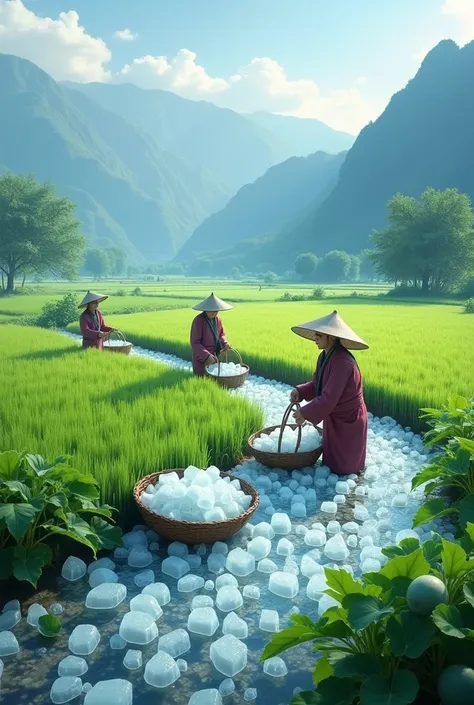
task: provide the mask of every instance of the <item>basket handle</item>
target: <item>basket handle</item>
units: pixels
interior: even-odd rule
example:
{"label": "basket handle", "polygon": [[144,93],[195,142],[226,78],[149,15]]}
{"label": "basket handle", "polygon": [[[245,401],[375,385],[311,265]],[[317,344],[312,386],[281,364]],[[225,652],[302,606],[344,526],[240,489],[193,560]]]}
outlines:
{"label": "basket handle", "polygon": [[117,330],[113,331],[108,332],[106,336],[107,340],[110,340],[110,338],[114,333],[118,338],[118,339],[125,343],[126,341],[125,337],[121,331]]}
{"label": "basket handle", "polygon": [[231,348],[224,349],[220,351],[218,358],[218,372],[217,376],[220,376],[221,357],[225,354],[225,361],[227,364],[228,360],[228,353],[233,351],[236,355],[238,359],[240,365],[242,366],[243,364],[242,358],[239,352],[234,348],[230,347]]}
{"label": "basket handle", "polygon": [[[295,403],[290,403],[285,412],[283,416],[282,423],[280,427],[280,431],[278,445],[278,453],[280,453],[284,430],[288,422],[290,415],[294,408],[299,411],[301,405],[297,402]],[[302,426],[298,424],[298,436],[296,445],[295,450],[297,453],[300,446],[302,437]]]}

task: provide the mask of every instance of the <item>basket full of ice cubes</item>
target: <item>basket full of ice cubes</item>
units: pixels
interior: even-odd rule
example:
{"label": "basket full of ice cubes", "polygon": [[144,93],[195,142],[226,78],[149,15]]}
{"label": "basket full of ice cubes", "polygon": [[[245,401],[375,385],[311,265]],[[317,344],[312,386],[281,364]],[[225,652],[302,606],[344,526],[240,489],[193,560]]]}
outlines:
{"label": "basket full of ice cubes", "polygon": [[132,347],[132,343],[127,341],[124,335],[120,331],[116,330],[108,333],[107,337],[104,342],[104,350],[112,352],[122,353],[126,355],[130,354]]}
{"label": "basket full of ice cubes", "polygon": [[290,404],[284,414],[281,425],[268,427],[252,435],[248,440],[249,449],[255,459],[267,467],[291,470],[313,466],[322,454],[321,435],[319,429],[311,424],[297,425],[288,423],[289,417],[294,408],[299,408],[299,404]]}
{"label": "basket full of ice cubes", "polygon": [[[221,386],[232,389],[238,388],[244,384],[249,374],[249,366],[243,363],[242,358],[239,352],[232,348],[226,350],[222,350],[218,357],[218,362],[211,365],[206,368],[207,376],[212,378]],[[229,362],[229,352],[234,352],[237,358],[237,362]]]}
{"label": "basket full of ice cubes", "polygon": [[203,470],[190,465],[187,469],[167,470],[154,473],[141,479],[134,488],[134,497],[140,512],[145,522],[160,535],[170,540],[177,540],[188,544],[207,543],[228,539],[243,527],[258,508],[259,496],[255,488],[245,481],[235,478],[213,466]]}

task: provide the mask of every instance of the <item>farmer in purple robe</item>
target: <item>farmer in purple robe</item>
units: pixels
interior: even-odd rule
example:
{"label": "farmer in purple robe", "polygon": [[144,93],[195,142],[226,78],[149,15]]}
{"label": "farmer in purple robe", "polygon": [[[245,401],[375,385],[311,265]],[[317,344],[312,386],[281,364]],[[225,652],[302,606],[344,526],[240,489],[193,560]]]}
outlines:
{"label": "farmer in purple robe", "polygon": [[190,342],[192,350],[193,370],[195,375],[204,376],[206,367],[217,362],[220,351],[230,349],[222,323],[218,315],[219,312],[234,308],[220,299],[213,294],[192,308],[202,312],[194,319],[191,327]]}
{"label": "farmer in purple robe", "polygon": [[80,328],[83,339],[83,348],[93,347],[102,349],[104,345],[104,339],[108,333],[115,331],[116,329],[106,325],[102,314],[98,308],[98,304],[109,297],[106,295],[102,295],[88,291],[78,308],[84,308],[83,312],[80,316]]}
{"label": "farmer in purple robe", "polygon": [[292,328],[293,332],[307,339],[315,341],[318,348],[322,351],[318,358],[316,369],[311,382],[297,386],[291,393],[290,399],[293,403],[304,401],[309,402],[294,413],[296,423],[301,426],[306,420],[315,426],[323,421],[323,464],[329,467],[333,473],[343,475],[362,472],[365,466],[368,422],[361,375],[357,362],[349,350],[366,350],[368,346],[342,319],[336,310],[332,314]]}

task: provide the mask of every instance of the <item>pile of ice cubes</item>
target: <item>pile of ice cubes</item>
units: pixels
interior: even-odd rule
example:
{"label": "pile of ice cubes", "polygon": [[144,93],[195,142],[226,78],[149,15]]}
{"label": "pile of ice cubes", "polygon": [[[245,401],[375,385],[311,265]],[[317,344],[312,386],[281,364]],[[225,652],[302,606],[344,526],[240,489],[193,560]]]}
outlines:
{"label": "pile of ice cubes", "polygon": [[184,476],[180,478],[176,472],[164,473],[160,475],[157,483],[148,485],[141,496],[142,503],[149,509],[155,513],[166,517],[193,522],[218,522],[236,517],[244,513],[251,506],[252,498],[242,490],[239,480],[228,477],[222,477],[218,468],[211,466],[204,471],[190,465],[184,472]]}
{"label": "pile of ice cubes", "polygon": [[231,363],[221,363],[220,366],[217,364],[210,365],[207,369],[209,374],[213,376],[232,377],[241,375],[247,371],[247,367],[245,367],[237,363],[229,362]]}
{"label": "pile of ice cubes", "polygon": [[[319,433],[313,425],[309,424],[304,426],[300,429],[302,433],[301,442],[297,452],[307,452],[317,449],[321,444],[321,437]],[[263,434],[257,438],[253,443],[254,448],[263,452],[278,453],[278,448],[280,433],[280,427],[269,434]],[[295,453],[298,439],[298,430],[286,427],[283,432],[280,452],[285,453]]]}

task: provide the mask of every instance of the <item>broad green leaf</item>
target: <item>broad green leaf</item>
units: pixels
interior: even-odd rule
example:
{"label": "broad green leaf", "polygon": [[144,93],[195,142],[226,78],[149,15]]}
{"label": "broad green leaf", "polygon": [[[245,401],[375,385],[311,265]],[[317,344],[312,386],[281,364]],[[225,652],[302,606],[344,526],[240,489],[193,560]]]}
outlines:
{"label": "broad green leaf", "polygon": [[339,678],[352,678],[360,680],[370,676],[380,674],[381,670],[381,663],[375,655],[371,654],[350,654],[340,651],[334,650],[327,653],[327,659],[334,671],[334,675]]}
{"label": "broad green leaf", "polygon": [[430,570],[430,566],[424,557],[422,547],[408,555],[394,557],[381,569],[380,573],[391,580],[398,577],[405,577],[412,580],[422,575],[428,574]]}
{"label": "broad green leaf", "polygon": [[26,460],[29,466],[38,477],[42,477],[52,470],[54,466],[47,462],[42,456],[38,455],[34,455],[28,454],[26,456]]}
{"label": "broad green leaf", "polygon": [[468,451],[461,448],[452,456],[447,456],[444,465],[445,469],[451,474],[461,474],[465,475],[469,471],[470,461],[470,455]]}
{"label": "broad green leaf", "polygon": [[432,639],[436,632],[436,630],[431,619],[420,617],[408,610],[402,612],[397,616],[392,616],[387,623],[387,634],[389,638],[391,650],[394,655],[398,657],[406,657],[412,659],[417,659],[429,648]]}
{"label": "broad green leaf", "polygon": [[348,679],[339,679],[335,677],[329,677],[321,682],[318,687],[317,692],[319,698],[316,705],[352,705],[357,693],[357,687],[355,683]]}
{"label": "broad green leaf", "polygon": [[347,611],[340,606],[335,606],[330,608],[325,612],[323,616],[318,622],[318,627],[327,624],[340,621],[347,624]]}
{"label": "broad green leaf", "polygon": [[350,637],[352,633],[351,629],[344,621],[340,620],[330,621],[324,624],[320,621],[317,626],[318,637],[320,636],[337,639],[345,639]]}
{"label": "broad green leaf", "polygon": [[389,546],[382,548],[382,553],[389,558],[393,558],[397,556],[405,555],[409,555],[417,551],[420,547],[420,540],[413,538],[406,538],[401,541],[400,544]]}
{"label": "broad green leaf", "polygon": [[58,635],[61,630],[62,626],[61,621],[58,617],[54,615],[48,614],[40,617],[38,621],[38,630],[41,635],[49,638],[53,638]]}
{"label": "broad green leaf", "polygon": [[12,575],[13,571],[13,566],[14,548],[13,546],[0,550],[0,580],[6,580]]}
{"label": "broad green leaf", "polygon": [[0,452],[0,479],[5,481],[6,480],[18,479],[22,459],[23,455],[11,449],[10,451]]}
{"label": "broad green leaf", "polygon": [[474,631],[465,627],[461,614],[457,607],[450,605],[438,605],[433,612],[432,619],[440,631],[448,636],[460,639],[474,636]]}
{"label": "broad green leaf", "polygon": [[466,527],[468,523],[474,522],[474,494],[470,494],[458,502],[459,516],[459,522],[462,527]]}
{"label": "broad green leaf", "polygon": [[343,599],[343,606],[348,612],[348,618],[350,626],[357,631],[363,630],[373,623],[379,621],[392,613],[393,609],[390,607],[385,607],[382,600],[375,597],[364,595],[350,594]]}
{"label": "broad green leaf", "polygon": [[4,520],[7,526],[9,531],[16,540],[19,541],[24,537],[38,510],[31,503],[8,503],[6,504],[0,505],[0,518]]}
{"label": "broad green leaf", "polygon": [[316,631],[318,626],[317,623],[313,622],[310,618],[304,615],[298,614],[291,614],[289,618],[293,623],[293,624],[305,627],[312,630]]}
{"label": "broad green leaf", "polygon": [[445,635],[441,635],[442,639],[442,645],[447,657],[447,665],[455,665],[462,664],[470,668],[474,669],[474,639],[472,640],[460,639],[448,637]]}
{"label": "broad green leaf", "polygon": [[380,587],[383,592],[389,592],[392,586],[391,580],[378,572],[367,572],[362,575],[362,579],[365,585],[374,586]]}
{"label": "broad green leaf", "polygon": [[462,547],[455,543],[442,539],[442,546],[441,559],[445,574],[447,578],[454,578],[463,575],[468,567],[466,554]]}
{"label": "broad green leaf", "polygon": [[99,540],[99,547],[102,549],[111,549],[122,545],[122,530],[118,527],[103,520],[102,518],[93,516],[90,522],[90,527]]}
{"label": "broad green leaf", "polygon": [[465,528],[465,530],[468,535],[473,543],[474,543],[474,522],[467,522],[467,524]]}
{"label": "broad green leaf", "polygon": [[434,481],[433,482],[429,482],[425,487],[423,491],[424,491],[425,498],[426,497],[431,494],[434,490],[438,488],[438,482]]}
{"label": "broad green leaf", "polygon": [[305,626],[294,625],[272,635],[270,642],[266,646],[259,660],[262,661],[277,655],[299,644],[315,639],[319,635],[314,630]]}
{"label": "broad green leaf", "polygon": [[474,440],[472,440],[465,438],[457,437],[456,440],[460,447],[466,451],[472,456],[474,456]]}
{"label": "broad green leaf", "polygon": [[315,666],[313,670],[313,682],[317,687],[320,682],[324,680],[333,676],[334,672],[332,667],[328,660],[326,655],[322,655],[316,662]]}
{"label": "broad green leaf", "polygon": [[41,575],[43,567],[48,563],[52,554],[50,548],[44,545],[39,544],[28,550],[23,546],[16,546],[14,550],[13,567],[13,572],[16,578],[21,581],[25,581],[29,582],[36,587],[38,579]]}
{"label": "broad green leaf", "polygon": [[52,495],[47,498],[47,503],[57,507],[64,508],[66,508],[68,503],[67,500],[66,495],[62,493],[57,493],[53,495]]}
{"label": "broad green leaf", "polygon": [[468,409],[470,405],[469,401],[464,397],[460,395],[452,395],[448,400],[448,407],[452,412],[460,410],[464,411]]}
{"label": "broad green leaf", "polygon": [[442,546],[442,542],[434,539],[430,539],[422,544],[423,554],[425,558],[428,562],[432,568],[436,566],[441,562]]}
{"label": "broad green leaf", "polygon": [[9,489],[12,493],[16,493],[20,494],[23,499],[27,502],[31,499],[31,492],[28,486],[18,480],[5,480],[2,484]]}
{"label": "broad green leaf", "polygon": [[391,584],[391,589],[388,595],[389,602],[398,598],[406,599],[407,592],[410,585],[412,581],[412,579],[405,576],[399,576],[392,579]]}
{"label": "broad green leaf", "polygon": [[326,580],[329,589],[324,592],[340,602],[346,595],[353,594],[362,594],[363,590],[363,587],[359,580],[354,579],[348,571],[344,570],[337,570],[326,568],[325,571]]}
{"label": "broad green leaf", "polygon": [[447,516],[454,511],[453,507],[446,508],[446,504],[445,501],[439,498],[435,498],[426,502],[419,508],[414,517],[413,522],[413,529],[443,516]]}
{"label": "broad green leaf", "polygon": [[48,532],[60,534],[89,547],[95,554],[99,548],[99,541],[93,533],[85,534],[78,533],[72,529],[68,529],[64,527],[52,524],[45,524],[41,526]]}
{"label": "broad green leaf", "polygon": [[302,691],[293,697],[291,701],[290,700],[290,705],[320,705],[321,701],[318,695],[315,691]]}
{"label": "broad green leaf", "polygon": [[417,678],[411,671],[403,670],[395,673],[391,683],[380,676],[372,676],[363,682],[360,691],[360,701],[361,705],[409,705],[414,702],[418,694],[419,686]]}
{"label": "broad green leaf", "polygon": [[463,590],[464,596],[467,602],[473,607],[474,607],[474,582],[469,582],[471,583],[465,583],[463,586]]}
{"label": "broad green leaf", "polygon": [[418,473],[413,477],[411,485],[411,489],[414,490],[418,487],[425,483],[430,481],[435,480],[440,476],[441,472],[437,465],[432,464],[424,469]]}
{"label": "broad green leaf", "polygon": [[66,484],[66,488],[74,495],[78,497],[83,498],[90,500],[94,500],[99,499],[99,492],[98,488],[95,483],[86,482],[81,479]]}

